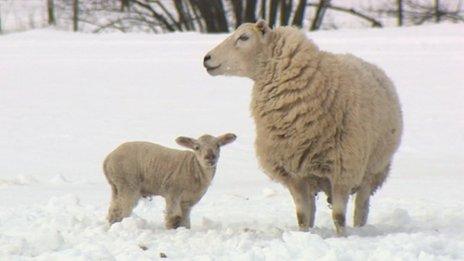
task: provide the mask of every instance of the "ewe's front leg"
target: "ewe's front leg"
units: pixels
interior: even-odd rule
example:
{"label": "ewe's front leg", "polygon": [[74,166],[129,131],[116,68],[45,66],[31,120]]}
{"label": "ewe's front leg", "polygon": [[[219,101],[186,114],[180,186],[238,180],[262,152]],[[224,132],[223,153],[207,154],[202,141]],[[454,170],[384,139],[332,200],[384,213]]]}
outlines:
{"label": "ewe's front leg", "polygon": [[167,197],[166,200],[166,210],[165,225],[167,229],[175,229],[179,227],[181,223],[182,217],[182,211],[180,201],[180,197]]}
{"label": "ewe's front leg", "polygon": [[298,179],[292,179],[286,184],[293,198],[295,204],[298,223],[300,231],[308,231],[310,227],[314,227],[315,211],[315,198],[313,194],[310,190],[308,184],[304,180]]}
{"label": "ewe's front leg", "polygon": [[371,189],[369,185],[365,184],[357,191],[356,196],[355,204],[354,219],[354,226],[357,227],[363,226],[366,224],[368,216],[369,210],[369,201],[371,193]]}

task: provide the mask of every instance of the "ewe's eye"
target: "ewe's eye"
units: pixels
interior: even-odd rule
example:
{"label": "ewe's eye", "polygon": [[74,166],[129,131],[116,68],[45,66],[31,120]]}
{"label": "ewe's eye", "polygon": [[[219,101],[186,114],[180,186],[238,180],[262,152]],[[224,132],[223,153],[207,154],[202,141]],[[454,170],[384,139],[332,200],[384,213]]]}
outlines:
{"label": "ewe's eye", "polygon": [[238,39],[242,41],[247,41],[249,38],[249,36],[245,34],[241,35]]}
{"label": "ewe's eye", "polygon": [[195,151],[198,151],[199,150],[199,146],[197,145],[195,145],[194,148]]}

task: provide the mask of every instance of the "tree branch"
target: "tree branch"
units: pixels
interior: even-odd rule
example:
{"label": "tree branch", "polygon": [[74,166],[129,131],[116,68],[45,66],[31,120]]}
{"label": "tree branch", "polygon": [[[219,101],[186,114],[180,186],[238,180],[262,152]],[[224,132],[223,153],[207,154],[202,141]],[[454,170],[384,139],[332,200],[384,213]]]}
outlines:
{"label": "tree branch", "polygon": [[[370,22],[371,22],[373,27],[383,27],[382,23],[379,21],[373,18],[359,12],[360,11],[355,10],[352,8],[346,8],[332,5],[332,4],[324,6],[329,9],[331,9],[337,11],[348,13],[361,18]],[[320,6],[319,5],[319,4],[312,3],[308,3],[307,6],[316,7]]]}
{"label": "tree branch", "polygon": [[172,32],[175,31],[174,27],[167,21],[165,17],[155,11],[150,4],[146,4],[137,0],[131,0],[133,3],[148,10],[152,15],[152,16],[163,24],[167,30]]}

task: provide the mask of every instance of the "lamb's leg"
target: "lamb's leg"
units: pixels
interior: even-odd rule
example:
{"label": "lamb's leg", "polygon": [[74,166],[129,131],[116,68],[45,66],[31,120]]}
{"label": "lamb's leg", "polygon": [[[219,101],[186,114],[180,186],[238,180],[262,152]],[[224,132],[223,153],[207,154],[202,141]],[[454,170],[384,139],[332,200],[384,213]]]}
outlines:
{"label": "lamb's leg", "polygon": [[335,181],[332,185],[332,215],[337,234],[337,235],[342,236],[346,236],[345,227],[345,221],[346,209],[349,196],[349,190],[344,185],[340,184]]}
{"label": "lamb's leg", "polygon": [[369,185],[370,184],[363,184],[357,192],[356,195],[355,205],[354,218],[354,226],[356,227],[363,226],[366,224],[368,216],[369,208],[369,201],[371,193],[371,189]]}
{"label": "lamb's leg", "polygon": [[112,224],[116,222],[120,222],[123,218],[128,217],[132,212],[132,211],[140,197],[140,195],[138,192],[126,189],[119,189],[116,193],[113,191],[112,199],[110,205],[107,218],[110,224]]}
{"label": "lamb's leg", "polygon": [[308,229],[314,225],[315,209],[315,198],[313,194],[310,190],[308,184],[304,180],[298,179],[294,179],[287,183],[287,186],[293,198],[296,209],[296,213],[300,231],[308,231]]}
{"label": "lamb's leg", "polygon": [[178,228],[181,224],[182,218],[182,211],[180,201],[180,197],[167,197],[166,200],[166,210],[165,225],[167,229],[174,229]]}
{"label": "lamb's leg", "polygon": [[116,222],[118,222],[119,216],[121,216],[118,206],[117,200],[118,192],[118,191],[115,185],[111,183],[110,182],[112,192],[111,197],[110,206],[108,210],[107,219],[110,224],[112,224]]}
{"label": "lamb's leg", "polygon": [[189,202],[182,202],[181,205],[182,212],[182,216],[180,226],[190,229],[191,225],[190,224],[190,214],[192,206],[191,205]]}

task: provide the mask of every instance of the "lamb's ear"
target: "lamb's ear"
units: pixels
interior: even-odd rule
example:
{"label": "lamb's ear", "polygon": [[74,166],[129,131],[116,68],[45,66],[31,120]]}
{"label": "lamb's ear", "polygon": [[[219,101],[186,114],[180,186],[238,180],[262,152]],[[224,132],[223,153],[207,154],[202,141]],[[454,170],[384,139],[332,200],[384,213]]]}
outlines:
{"label": "lamb's ear", "polygon": [[258,20],[255,24],[255,25],[257,28],[262,34],[262,35],[266,35],[267,33],[271,31],[271,29],[268,25],[266,21],[262,19]]}
{"label": "lamb's ear", "polygon": [[177,138],[175,140],[178,145],[182,146],[187,148],[194,149],[194,148],[196,144],[196,140],[192,138],[182,136]]}
{"label": "lamb's ear", "polygon": [[218,144],[221,146],[223,146],[230,143],[234,141],[237,137],[235,134],[231,133],[227,133],[227,134],[222,135],[218,137],[217,136]]}

